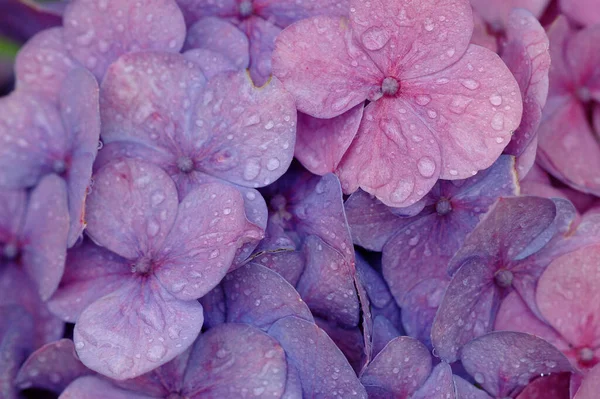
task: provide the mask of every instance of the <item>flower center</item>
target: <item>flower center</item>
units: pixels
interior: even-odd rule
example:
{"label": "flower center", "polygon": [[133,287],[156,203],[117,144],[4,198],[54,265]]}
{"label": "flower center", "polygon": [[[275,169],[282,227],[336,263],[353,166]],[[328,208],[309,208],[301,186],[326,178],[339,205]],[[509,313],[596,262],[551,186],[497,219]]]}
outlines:
{"label": "flower center", "polygon": [[242,18],[246,18],[253,14],[254,11],[252,2],[249,0],[243,0],[239,5],[239,13]]}
{"label": "flower center", "polygon": [[152,269],[152,262],[150,258],[145,256],[136,261],[136,263],[131,266],[131,272],[136,274],[145,275],[149,274]]}
{"label": "flower center", "polygon": [[185,397],[178,393],[172,393],[168,396],[164,398],[166,399],[185,399]]}
{"label": "flower center", "polygon": [[383,94],[384,95],[389,96],[393,96],[397,94],[400,88],[400,84],[398,80],[392,77],[386,77],[383,81],[381,85],[381,90]]}
{"label": "flower center", "polygon": [[16,259],[19,253],[19,249],[18,248],[15,244],[9,243],[5,245],[4,246],[2,252],[2,256],[5,260],[10,261],[12,261]]}
{"label": "flower center", "polygon": [[64,173],[65,173],[67,167],[65,162],[62,160],[54,160],[53,164],[52,165],[53,172],[59,175],[61,175]]}
{"label": "flower center", "polygon": [[181,156],[177,161],[177,166],[181,172],[186,173],[190,173],[194,168],[194,164],[191,158],[187,156]]}
{"label": "flower center", "polygon": [[496,273],[494,277],[496,285],[503,288],[507,288],[511,286],[512,285],[513,277],[513,273],[509,270],[505,269],[501,269],[496,272]]}
{"label": "flower center", "polygon": [[449,200],[445,198],[440,198],[436,204],[436,211],[438,215],[443,216],[449,214],[452,210],[452,206]]}

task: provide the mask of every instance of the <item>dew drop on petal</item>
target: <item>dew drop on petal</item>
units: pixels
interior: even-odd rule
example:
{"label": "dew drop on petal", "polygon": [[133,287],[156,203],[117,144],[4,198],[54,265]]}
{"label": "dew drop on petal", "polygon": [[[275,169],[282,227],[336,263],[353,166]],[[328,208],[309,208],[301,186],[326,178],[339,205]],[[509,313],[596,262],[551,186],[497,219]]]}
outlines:
{"label": "dew drop on petal", "polygon": [[276,158],[271,158],[267,163],[267,168],[269,171],[273,171],[279,168],[280,164],[280,161]]}
{"label": "dew drop on petal", "polygon": [[496,106],[500,106],[502,103],[502,98],[500,95],[496,94],[491,96],[490,96],[489,100],[492,105]]}
{"label": "dew drop on petal", "polygon": [[418,160],[417,165],[420,174],[424,177],[430,177],[434,174],[436,167],[435,163],[430,157],[426,156],[424,156]]}
{"label": "dew drop on petal", "polygon": [[491,123],[492,128],[495,130],[499,131],[503,129],[504,125],[504,117],[502,113],[496,113],[493,117]]}
{"label": "dew drop on petal", "polygon": [[461,79],[460,81],[462,85],[466,88],[470,90],[475,90],[479,87],[479,83],[476,81],[472,79]]}
{"label": "dew drop on petal", "polygon": [[362,42],[366,49],[373,51],[378,50],[382,48],[386,45],[390,38],[388,33],[386,29],[379,27],[371,27],[363,33],[361,38]]}

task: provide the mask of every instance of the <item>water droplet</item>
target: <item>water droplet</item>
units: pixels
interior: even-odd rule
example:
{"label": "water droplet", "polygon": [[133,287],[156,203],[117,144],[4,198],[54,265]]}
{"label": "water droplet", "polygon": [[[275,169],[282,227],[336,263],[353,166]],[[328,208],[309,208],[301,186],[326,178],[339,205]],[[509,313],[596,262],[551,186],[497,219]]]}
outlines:
{"label": "water droplet", "polygon": [[492,105],[496,106],[500,106],[502,103],[502,98],[500,95],[496,94],[491,96],[490,96],[489,100]]}
{"label": "water droplet", "polygon": [[452,57],[455,53],[455,49],[453,48],[449,48],[446,52],[446,54],[449,56],[447,57]]}
{"label": "water droplet", "polygon": [[164,358],[166,354],[166,349],[163,345],[159,344],[154,344],[156,345],[151,346],[147,353],[146,354],[147,359],[154,362],[157,362]]}
{"label": "water droplet", "polygon": [[483,374],[479,373],[475,373],[474,378],[477,383],[482,384],[485,382],[485,378],[484,378]]}
{"label": "water droplet", "polygon": [[385,28],[377,27],[371,27],[363,33],[361,40],[363,44],[368,50],[375,51],[380,49],[386,45],[390,38],[388,33]]}
{"label": "water droplet", "polygon": [[151,200],[152,206],[157,206],[161,204],[165,199],[165,195],[161,192],[156,192],[152,195]]}
{"label": "water droplet", "polygon": [[273,120],[272,122],[271,120],[267,122],[264,126],[265,129],[268,130],[272,129],[275,126]]}
{"label": "water droplet", "polygon": [[432,19],[430,18],[426,18],[424,22],[424,29],[429,32],[433,31],[435,27],[435,25]]}
{"label": "water droplet", "polygon": [[267,168],[269,171],[273,171],[279,168],[280,164],[280,161],[276,158],[271,158],[267,163]]}
{"label": "water droplet", "polygon": [[472,79],[461,79],[460,82],[464,87],[470,90],[475,90],[479,87],[479,83],[476,81]]}
{"label": "water droplet", "polygon": [[451,169],[450,171],[449,169],[449,174],[453,176],[457,176],[458,175],[458,171],[453,169]]}
{"label": "water droplet", "polygon": [[255,159],[250,159],[246,164],[243,175],[244,179],[249,181],[254,179],[259,175],[261,167],[260,166],[259,162]]}
{"label": "water droplet", "polygon": [[493,129],[499,131],[503,129],[504,125],[504,115],[501,113],[496,113],[493,117],[491,123],[491,125]]}
{"label": "water droplet", "polygon": [[427,95],[418,95],[416,99],[417,104],[423,106],[427,105],[431,101],[431,97]]}
{"label": "water droplet", "polygon": [[155,220],[151,219],[148,222],[146,231],[149,236],[151,237],[155,237],[158,233],[160,229],[160,227],[158,223]]}
{"label": "water droplet", "polygon": [[423,177],[430,177],[434,174],[436,167],[435,162],[429,157],[425,156],[419,159],[417,164],[419,172]]}
{"label": "water droplet", "polygon": [[428,110],[427,113],[429,117],[429,118],[434,119],[437,117],[437,112],[433,110]]}
{"label": "water droplet", "polygon": [[398,203],[405,201],[409,197],[412,192],[414,188],[414,181],[410,180],[404,180],[399,183],[395,191],[391,195],[391,200]]}
{"label": "water droplet", "polygon": [[85,343],[80,341],[75,344],[76,349],[79,350],[83,349],[85,347]]}
{"label": "water droplet", "polygon": [[503,143],[504,139],[505,138],[500,137],[496,137],[495,141],[499,144]]}

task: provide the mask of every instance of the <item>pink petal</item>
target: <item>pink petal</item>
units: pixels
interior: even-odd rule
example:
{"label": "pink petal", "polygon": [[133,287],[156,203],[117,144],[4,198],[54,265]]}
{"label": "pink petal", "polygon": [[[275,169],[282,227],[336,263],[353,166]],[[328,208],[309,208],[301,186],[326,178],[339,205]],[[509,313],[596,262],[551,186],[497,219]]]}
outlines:
{"label": "pink petal", "polygon": [[79,378],[71,383],[60,395],[60,399],[151,399],[150,396],[145,395],[118,388],[106,380],[95,376],[88,376]]}
{"label": "pink petal", "polygon": [[262,231],[248,222],[245,216],[243,199],[235,188],[222,183],[210,183],[200,187],[186,196],[181,203],[172,229],[166,239],[161,253],[157,254],[155,274],[168,291],[182,300],[192,300],[203,296],[220,282],[227,272],[239,248],[248,240],[256,240],[262,238]]}
{"label": "pink petal", "polygon": [[351,193],[360,187],[365,191],[374,195],[386,205],[396,207],[410,206],[419,200],[433,187],[439,176],[441,169],[440,147],[430,129],[417,114],[411,112],[409,104],[401,99],[389,99],[385,98],[368,105],[365,110],[365,114],[356,137],[337,170],[344,192]]}
{"label": "pink petal", "polygon": [[369,250],[382,252],[383,245],[404,226],[412,222],[412,218],[405,218],[397,216],[393,213],[394,208],[388,207],[371,195],[359,189],[348,198],[345,203],[345,210],[354,244],[361,246]]}
{"label": "pink petal", "polygon": [[271,60],[273,51],[275,47],[275,40],[282,30],[273,24],[270,19],[266,19],[255,17],[251,17],[240,24],[240,29],[244,31],[249,39],[250,64],[249,69],[250,75],[253,81],[256,86],[262,86],[266,84],[271,76],[272,70]]}
{"label": "pink petal", "polygon": [[227,314],[227,323],[245,323],[266,331],[276,321],[288,316],[295,316],[312,322],[314,320],[307,306],[293,287],[278,274],[261,265],[255,264],[249,264],[227,275],[224,280],[223,285],[225,294]]}
{"label": "pink petal", "polygon": [[224,56],[231,61],[234,66],[238,69],[244,69],[248,67],[249,61],[249,50],[248,37],[239,29],[234,25],[222,19],[214,17],[207,17],[199,20],[188,29],[185,46],[185,50],[196,49],[203,49],[210,50]]}
{"label": "pink petal", "polygon": [[200,121],[206,121],[200,129],[199,137],[210,137],[209,142],[202,147],[202,152],[197,154],[198,168],[210,175],[247,187],[259,187],[267,185],[276,180],[286,171],[292,161],[295,142],[296,113],[293,98],[283,88],[282,84],[275,77],[263,88],[255,87],[245,71],[232,74],[225,74],[217,76],[208,82],[204,93],[202,106],[197,111],[196,118]]}
{"label": "pink petal", "polygon": [[426,347],[418,341],[409,337],[398,337],[388,343],[372,361],[360,377],[362,384],[366,387],[369,397],[380,398],[392,397],[399,398],[410,398],[426,380],[432,369],[430,354]]}
{"label": "pink petal", "polygon": [[359,304],[353,280],[355,271],[354,266],[345,261],[344,256],[326,243],[317,236],[311,235],[305,239],[303,248],[306,260],[305,269],[298,282],[296,288],[313,313],[324,318],[333,320],[345,327],[353,327],[358,325],[360,314]]}
{"label": "pink petal", "polygon": [[118,2],[107,0],[98,3],[92,0],[83,0],[68,4],[63,16],[65,44],[71,55],[93,72],[96,77],[101,80],[110,64],[123,54],[143,50],[159,50],[173,52],[177,52],[182,48],[185,37],[185,26],[183,15],[174,0],[145,0],[141,2],[124,5]]}
{"label": "pink petal", "polygon": [[434,0],[423,0],[416,3],[401,3],[394,0],[382,0],[375,2],[365,2],[361,0],[351,0],[350,23],[354,37],[359,40],[368,55],[378,66],[384,74],[407,79],[432,74],[443,70],[459,60],[467,49],[473,30],[473,20],[471,6],[467,0],[449,0],[440,3]]}
{"label": "pink petal", "polygon": [[132,279],[118,290],[99,299],[86,308],[80,316],[76,324],[74,334],[75,346],[80,359],[87,367],[101,374],[117,380],[122,380],[137,377],[168,362],[186,350],[200,331],[203,320],[201,305],[196,301],[185,302],[177,299],[167,292],[155,278],[151,277],[146,280],[142,278]]}
{"label": "pink petal", "polygon": [[442,362],[433,368],[432,372],[425,382],[414,395],[412,398],[417,399],[457,399],[458,397],[453,379],[453,375],[451,367],[446,362]]}
{"label": "pink petal", "polygon": [[84,243],[69,250],[67,256],[65,271],[59,287],[47,303],[52,312],[67,322],[75,323],[85,308],[100,298],[118,289],[132,277],[129,262],[110,251],[98,246],[86,240]]}
{"label": "pink petal", "polygon": [[219,73],[228,72],[234,72],[239,69],[225,56],[210,50],[202,49],[193,49],[184,53],[184,57],[198,66],[205,77],[210,80]]}
{"label": "pink petal", "polygon": [[280,397],[284,390],[286,378],[286,357],[282,348],[275,339],[256,328],[243,324],[233,324],[220,325],[200,335],[192,350],[183,382],[181,391],[186,397],[193,398],[219,399],[229,397],[244,397],[249,393],[258,398],[267,398]]}
{"label": "pink petal", "polygon": [[536,136],[542,115],[542,109],[545,104],[548,93],[549,81],[548,75],[550,67],[549,40],[543,28],[534,16],[523,9],[511,11],[508,21],[506,34],[507,40],[502,54],[502,58],[517,79],[523,99],[523,115],[520,126],[515,132],[504,152],[515,155],[521,155]]}
{"label": "pink petal", "polygon": [[[272,325],[268,332],[273,337],[278,340],[280,344],[285,350],[288,363],[288,369],[293,368],[297,371],[301,381],[303,397],[314,397],[322,393],[335,391],[339,395],[343,397],[354,397],[360,399],[367,399],[367,394],[343,354],[325,332],[313,323],[292,316],[278,321]],[[333,374],[337,378],[332,378]]]}
{"label": "pink petal", "polygon": [[358,130],[363,114],[364,107],[362,103],[339,116],[331,119],[318,119],[302,113],[298,114],[297,140],[295,151],[295,157],[312,173],[322,175],[335,171],[354,138]]}
{"label": "pink petal", "polygon": [[60,340],[50,343],[40,348],[30,355],[26,362],[22,365],[16,378],[15,384],[23,389],[26,389],[31,387],[45,389],[56,393],[60,393],[72,382],[82,376],[94,374],[91,370],[87,369],[79,360],[76,355],[73,341],[66,339],[60,339]]}
{"label": "pink petal", "polygon": [[535,379],[517,396],[517,399],[563,399],[567,397],[569,389],[569,373],[561,373],[559,374],[552,374],[548,376]]}
{"label": "pink petal", "polygon": [[[586,117],[583,105],[574,99],[564,97],[554,104],[549,104],[546,108],[547,115],[539,128],[538,158],[542,167],[568,185],[583,192],[600,194],[600,178],[597,171],[600,170],[600,146],[594,136]],[[564,153],[576,153],[578,157],[563,157]]]}
{"label": "pink petal", "polygon": [[551,0],[494,0],[490,1],[482,0],[470,0],[472,7],[486,22],[490,24],[495,31],[501,31],[503,30],[510,31],[509,23],[510,14],[513,9],[523,9],[528,11],[532,14],[534,18],[540,18]]}
{"label": "pink petal", "polygon": [[539,310],[552,326],[557,329],[568,342],[577,347],[587,347],[596,348],[600,340],[600,326],[596,316],[600,310],[600,274],[597,266],[600,261],[600,245],[583,248],[563,256],[552,262],[539,280],[536,298]]}
{"label": "pink petal", "polygon": [[600,23],[600,11],[597,0],[559,0],[560,10],[578,24],[586,26]]}
{"label": "pink petal", "polygon": [[498,52],[498,45],[496,36],[489,32],[486,23],[477,12],[473,12],[474,21],[474,25],[473,34],[471,40],[471,44],[475,44],[489,49],[494,52]]}
{"label": "pink petal", "polygon": [[69,247],[73,246],[82,233],[85,225],[84,218],[85,200],[92,173],[92,166],[98,150],[98,143],[100,134],[99,89],[95,78],[86,70],[81,67],[70,72],[60,92],[60,102],[61,114],[66,131],[71,139],[71,158],[66,177],[68,186],[69,204],[69,210],[71,221],[68,243]]}
{"label": "pink petal", "polygon": [[149,254],[160,249],[176,218],[178,201],[175,185],[165,172],[153,164],[132,160],[124,160],[110,163],[95,175],[94,189],[87,199],[87,218],[88,224],[87,233],[95,242],[128,259],[137,259],[140,254]]}
{"label": "pink petal", "polygon": [[295,98],[298,110],[309,115],[319,118],[330,118],[340,115],[361,103],[380,89],[381,82],[385,77],[369,59],[365,57],[363,52],[354,41],[346,19],[323,16],[302,20],[285,29],[276,39],[272,62],[273,74],[281,80],[286,88]]}
{"label": "pink petal", "polygon": [[71,58],[64,44],[62,28],[52,28],[39,33],[28,41],[21,49],[15,61],[15,70],[17,81],[17,88],[38,93],[45,96],[52,101],[56,101],[60,90],[64,80],[72,69],[79,63]]}
{"label": "pink petal", "polygon": [[64,271],[66,255],[67,239],[69,228],[69,221],[67,203],[67,190],[64,181],[56,175],[49,175],[40,181],[36,188],[31,193],[22,233],[25,242],[23,246],[23,267],[37,285],[39,294],[43,301],[47,300],[57,288]]}
{"label": "pink petal", "polygon": [[433,135],[439,146],[443,163],[438,169],[441,178],[453,180],[472,176],[478,171],[489,167],[498,157],[519,125],[523,107],[518,84],[509,70],[496,54],[484,48],[471,44],[465,54],[459,61],[439,72],[419,78],[402,81],[401,97],[410,102],[409,113],[413,108],[417,117],[424,121],[422,125],[418,124],[416,134],[420,134],[427,128]]}
{"label": "pink petal", "polygon": [[463,348],[461,358],[465,368],[486,391],[495,397],[501,397],[512,396],[528,384],[530,380],[543,374],[567,372],[572,370],[568,360],[555,348],[547,342],[532,335],[515,332],[495,332],[483,336],[472,341]]}
{"label": "pink petal", "polygon": [[584,379],[579,389],[575,395],[574,399],[595,399],[600,391],[600,364],[594,368],[588,374]]}

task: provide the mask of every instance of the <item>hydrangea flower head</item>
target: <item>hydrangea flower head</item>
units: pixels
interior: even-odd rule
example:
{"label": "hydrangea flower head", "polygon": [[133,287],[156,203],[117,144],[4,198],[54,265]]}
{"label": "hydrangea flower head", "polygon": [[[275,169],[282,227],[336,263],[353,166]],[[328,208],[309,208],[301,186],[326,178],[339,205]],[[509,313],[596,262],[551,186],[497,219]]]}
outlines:
{"label": "hydrangea flower head", "polygon": [[469,43],[474,25],[469,2],[460,0],[438,3],[434,1],[408,2],[390,0],[375,2],[351,1],[350,18],[314,17],[295,23],[282,32],[277,39],[273,59],[273,72],[295,97],[298,110],[318,118],[332,118],[349,110],[367,99],[372,102],[366,107],[358,133],[337,170],[345,192],[350,193],[360,187],[378,198],[387,205],[399,207],[411,205],[423,197],[439,178],[448,179],[466,178],[491,165],[509,142],[511,134],[518,126],[521,118],[522,106],[518,85],[502,61],[491,51]]}

